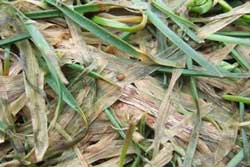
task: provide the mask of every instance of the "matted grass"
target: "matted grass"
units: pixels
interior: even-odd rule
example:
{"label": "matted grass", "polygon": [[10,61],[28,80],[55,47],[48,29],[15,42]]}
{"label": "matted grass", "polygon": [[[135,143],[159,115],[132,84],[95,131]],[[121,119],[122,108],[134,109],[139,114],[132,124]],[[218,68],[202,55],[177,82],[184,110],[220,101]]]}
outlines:
{"label": "matted grass", "polygon": [[249,126],[250,78],[250,2],[243,0],[220,0],[216,1],[210,0],[106,0],[71,1],[49,0],[40,1],[30,0],[19,0],[7,1],[1,0],[0,5],[0,167],[14,166],[97,167],[164,167],[219,166],[223,167],[250,166]]}

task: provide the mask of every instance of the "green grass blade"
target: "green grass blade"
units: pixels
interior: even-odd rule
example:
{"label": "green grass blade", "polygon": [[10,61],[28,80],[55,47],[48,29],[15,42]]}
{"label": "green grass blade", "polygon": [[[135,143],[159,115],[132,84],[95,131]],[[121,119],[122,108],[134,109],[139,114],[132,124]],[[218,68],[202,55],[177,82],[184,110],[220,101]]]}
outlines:
{"label": "green grass blade", "polygon": [[94,16],[92,19],[94,22],[100,25],[106,26],[118,29],[124,31],[130,32],[134,32],[134,29],[127,25],[128,24],[121,23],[115,20],[105,18],[98,16]]}
{"label": "green grass blade", "polygon": [[25,15],[31,19],[45,19],[57,17],[63,17],[63,15],[59,10],[53,9],[49,9],[51,10],[44,10],[34,11],[26,13],[24,13]]}
{"label": "green grass blade", "polygon": [[[113,125],[118,131],[121,137],[124,139],[126,138],[126,135],[122,129],[121,122],[120,124],[119,120],[117,120],[113,113],[112,109],[111,108],[107,108],[103,110],[105,111],[104,112],[109,120],[110,120]],[[132,145],[134,149],[136,154],[141,158],[143,158],[142,153],[141,155],[141,151],[140,149],[144,150],[145,152],[145,148],[143,148],[143,146],[137,143],[134,143],[133,141]]]}
{"label": "green grass blade", "polygon": [[144,114],[143,116],[140,120],[139,128],[139,132],[144,136],[145,136],[146,128],[146,119]]}
{"label": "green grass blade", "polygon": [[[88,127],[88,121],[86,116],[82,110],[80,106],[69,90],[62,84],[61,86],[62,96],[63,101],[70,107],[75,111],[79,113],[82,118],[85,122]],[[45,76],[45,80],[48,85],[58,94],[60,93],[58,89],[57,88],[57,83],[53,77],[50,73],[49,71]],[[48,68],[44,59],[42,59],[42,56],[37,53],[37,57],[39,60],[38,59],[39,64],[44,71],[48,71]],[[81,71],[83,70],[81,65],[79,65],[74,68],[75,69]]]}
{"label": "green grass blade", "polygon": [[129,167],[138,167],[140,163],[141,159],[139,156],[136,156],[135,160],[134,160],[132,165]]}
{"label": "green grass blade", "polygon": [[4,50],[4,56],[3,71],[3,75],[8,76],[9,72],[10,64],[10,46],[6,46]]}
{"label": "green grass blade", "polygon": [[[101,75],[101,74],[93,70],[90,71],[89,70],[87,74],[89,74],[87,75],[95,79],[100,79],[112,85],[117,86],[117,84],[110,79]],[[83,71],[85,70],[84,66],[77,64],[65,64],[65,67],[68,67],[75,70],[85,73],[87,71]]]}
{"label": "green grass blade", "polygon": [[[83,71],[85,69],[84,66],[77,64],[65,64],[65,67],[71,68],[71,69],[79,71]],[[89,71],[88,76],[92,77],[96,79],[97,78],[102,78],[102,76],[98,73],[94,71]]]}
{"label": "green grass blade", "polygon": [[[57,17],[62,17],[64,16],[62,12],[60,10],[56,9],[48,9],[50,10],[46,10],[34,11],[25,13],[25,15],[31,19],[41,19]],[[74,10],[80,13],[96,12],[102,10],[100,9],[104,10],[104,6],[101,9],[101,4],[89,4],[85,5],[81,5],[73,6]],[[106,7],[112,6],[111,5],[111,4],[106,4]]]}
{"label": "green grass blade", "polygon": [[198,27],[192,22],[187,19],[176,14],[167,6],[165,4],[158,0],[152,0],[152,5],[162,12],[166,15],[170,17],[171,19],[175,19],[173,21],[179,20],[177,21],[191,28],[195,28],[194,29]]}
{"label": "green grass blade", "polygon": [[0,132],[5,133],[6,133],[7,128],[8,130],[8,125],[6,124],[2,121],[0,121]]}
{"label": "green grass blade", "polygon": [[237,167],[239,163],[243,160],[244,156],[244,152],[242,148],[229,162],[226,167]]}
{"label": "green grass blade", "polygon": [[13,44],[14,43],[22,40],[29,39],[30,37],[29,33],[24,33],[16,35],[15,36],[4,39],[1,39],[0,42],[0,46],[4,46]]}
{"label": "green grass blade", "polygon": [[[53,78],[55,84],[54,88],[56,88],[56,90],[55,90],[58,94],[58,101],[55,113],[55,116],[53,120],[51,125],[53,126],[56,121],[59,114],[61,110],[62,104],[63,94],[63,90],[65,93],[66,89],[62,82],[64,76],[56,59],[56,55],[54,51],[49,45],[42,35],[27,17],[26,17],[19,12],[20,16],[19,14],[20,17],[23,21],[26,28],[30,34],[32,40],[42,54],[42,56],[44,59],[48,68],[50,75],[51,73],[51,78]],[[86,116],[84,114],[79,107],[77,110],[81,115],[86,125],[88,125]],[[64,89],[64,90],[61,89],[65,88]]]}
{"label": "green grass blade", "polygon": [[242,38],[229,36],[216,34],[212,34],[207,37],[205,38],[209,40],[221,42],[228,43],[243,45],[250,46],[250,39],[248,38]]}
{"label": "green grass blade", "polygon": [[[71,93],[62,83],[60,87],[61,87],[62,97],[63,101],[67,104],[74,110],[80,114],[86,125],[88,125],[88,121],[86,116],[82,110],[80,106]],[[60,91],[58,90],[58,86],[56,82],[52,76],[51,74],[47,74],[45,77],[45,79],[49,86],[59,95],[60,95]]]}
{"label": "green grass blade", "polygon": [[109,27],[115,28],[122,31],[129,32],[136,32],[144,28],[147,22],[147,16],[143,14],[143,19],[140,24],[130,26],[124,23],[122,23],[118,21],[110,19],[105,18],[98,16],[94,16],[92,19],[94,22],[100,25],[106,26]]}
{"label": "green grass blade", "polygon": [[207,61],[205,58],[200,55],[185,42],[169,28],[168,28],[158,16],[149,9],[148,8],[147,12],[149,20],[168,38],[185,53],[186,53],[187,56],[192,57],[192,59],[205,68],[210,72],[221,76],[221,74],[219,70],[213,65],[208,62]]}
{"label": "green grass blade", "polygon": [[122,129],[122,125],[121,127],[120,122],[117,121],[112,112],[109,108],[105,108],[107,109],[104,109],[104,111],[106,115],[113,125],[117,128],[119,133],[122,138],[125,138],[126,137],[126,133],[125,135],[124,131],[120,130]]}
{"label": "green grass blade", "polygon": [[190,38],[199,43],[204,42],[198,38],[195,32],[190,29],[191,28],[195,29],[198,27],[190,21],[185,18],[181,17],[176,14],[163,3],[158,0],[153,0],[152,2],[153,6],[154,6],[163,13],[171,18],[171,20],[175,22]]}
{"label": "green grass blade", "polygon": [[55,80],[57,84],[57,89],[59,93],[58,101],[55,113],[55,116],[53,120],[51,125],[53,126],[55,123],[60,111],[61,111],[62,105],[62,95],[61,84],[62,86],[61,80],[59,77],[59,75],[63,76],[62,71],[61,73],[60,67],[55,57],[52,57],[56,55],[43,36],[32,23],[32,21],[26,18],[23,14],[19,12],[19,16],[23,22],[31,37],[33,42],[42,54],[42,55],[46,62],[48,69]]}
{"label": "green grass blade", "polygon": [[228,95],[226,94],[221,97],[225,100],[226,100],[234,102],[239,102],[247,104],[250,104],[250,98],[246,97],[238,96]]}
{"label": "green grass blade", "polygon": [[[183,70],[182,73],[183,76],[191,76],[208,77],[217,78],[221,77],[222,74],[224,78],[250,78],[250,73],[237,73],[225,72],[221,72],[221,75],[214,74],[209,72],[210,71],[202,71],[186,69],[181,69]],[[157,70],[158,72],[162,72],[171,74],[174,70],[173,68],[166,67],[162,67]]]}
{"label": "green grass blade", "polygon": [[188,9],[192,11],[193,12],[200,14],[203,14],[208,12],[213,6],[213,0],[192,0],[188,5]]}
{"label": "green grass blade", "polygon": [[135,125],[133,124],[131,125],[130,125],[126,135],[122,149],[120,156],[119,165],[119,167],[123,167],[124,165],[125,159],[126,161],[126,154],[128,150],[129,146],[132,142],[133,133],[135,130]]}
{"label": "green grass blade", "polygon": [[67,82],[65,77],[60,68],[60,66],[57,60],[56,55],[56,54],[53,49],[48,43],[39,30],[33,24],[32,20],[30,20],[20,12],[18,12],[19,14],[19,16],[23,22],[26,28],[30,35],[33,42],[42,54],[42,55],[45,60],[49,70],[52,74],[55,79]]}
{"label": "green grass blade", "polygon": [[220,32],[216,32],[216,34],[221,35],[229,36],[238,37],[250,37],[250,32],[238,31],[222,31]]}
{"label": "green grass blade", "polygon": [[84,16],[81,15],[77,12],[73,10],[69,7],[62,3],[59,3],[54,0],[44,0],[51,5],[52,5],[57,8],[73,21],[81,27],[87,30],[93,34],[109,44],[114,46],[124,52],[136,57],[139,57],[141,54],[131,45],[130,44],[111,33],[101,27],[100,26]]}
{"label": "green grass blade", "polygon": [[[192,167],[192,162],[197,146],[197,145],[199,138],[199,132],[201,128],[202,124],[199,101],[198,92],[195,79],[192,77],[191,76],[190,81],[191,89],[193,98],[195,103],[195,105],[197,109],[196,118],[194,127],[192,131],[191,138],[186,151],[185,158],[183,164],[183,166],[188,167]],[[192,60],[190,57],[187,64],[189,69],[192,69]]]}
{"label": "green grass blade", "polygon": [[239,53],[236,49],[232,49],[231,53],[233,53],[231,55],[240,65],[248,70],[250,70],[250,63],[249,65],[248,61],[245,60]]}

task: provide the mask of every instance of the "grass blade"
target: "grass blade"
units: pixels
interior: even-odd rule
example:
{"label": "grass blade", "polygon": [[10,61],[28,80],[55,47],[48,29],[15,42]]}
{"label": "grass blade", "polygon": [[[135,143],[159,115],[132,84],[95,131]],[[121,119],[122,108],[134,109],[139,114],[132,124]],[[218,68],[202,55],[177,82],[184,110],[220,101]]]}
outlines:
{"label": "grass blade", "polygon": [[205,68],[210,72],[217,75],[221,76],[221,74],[217,68],[213,65],[207,62],[207,60],[200,55],[185,42],[177,35],[163,23],[161,19],[154,13],[149,9],[148,8],[147,12],[149,20],[168,38],[185,53],[187,54],[185,55],[192,57],[192,59]]}
{"label": "grass blade", "polygon": [[[88,121],[86,116],[82,110],[80,106],[71,93],[63,84],[59,87],[61,87],[62,97],[63,101],[66,103],[73,109],[80,114],[86,125],[88,126]],[[51,74],[47,74],[45,77],[45,79],[49,86],[59,95],[60,93],[57,87],[58,87],[57,84]]]}
{"label": "grass blade", "polygon": [[[61,111],[63,95],[63,91],[66,92],[66,88],[64,88],[64,86],[61,80],[65,82],[67,82],[67,81],[60,69],[60,67],[56,59],[56,55],[52,48],[49,45],[42,35],[32,23],[29,19],[19,12],[20,16],[21,20],[22,19],[26,26],[27,31],[28,30],[33,41],[38,48],[42,54],[42,55],[46,62],[49,71],[51,75],[51,79],[53,80],[55,84],[54,88],[56,88],[56,92],[57,92],[59,96],[58,99],[58,103],[56,108],[55,115],[51,123],[52,127],[54,126],[58,117],[60,111]],[[86,125],[88,126],[88,123],[87,118],[84,113],[81,109],[80,107],[77,107],[76,111],[78,111],[83,119]],[[69,96],[70,100],[74,99]],[[68,93],[65,94],[69,95]]]}
{"label": "grass blade", "polygon": [[219,31],[221,32],[217,32],[216,34],[228,36],[239,37],[250,37],[250,32],[238,31]]}
{"label": "grass blade", "polygon": [[13,44],[14,43],[22,40],[29,39],[30,37],[29,33],[24,33],[16,35],[15,36],[4,39],[1,39],[0,42],[0,46],[4,46]]}
{"label": "grass blade", "polygon": [[49,71],[52,73],[54,78],[62,81],[66,83],[67,83],[67,80],[61,70],[58,62],[56,56],[56,54],[52,48],[48,43],[41,33],[33,24],[33,22],[26,17],[21,13],[19,12],[20,15],[19,15],[22,20],[32,39],[32,40],[36,46],[40,51],[48,66]]}
{"label": "grass blade", "polygon": [[207,37],[205,38],[209,40],[221,42],[228,43],[243,45],[250,46],[250,39],[248,38],[243,38],[228,36],[216,34],[212,34]]}
{"label": "grass blade", "polygon": [[[191,76],[190,80],[192,95],[195,103],[196,109],[197,107],[196,119],[194,127],[192,131],[191,138],[187,148],[184,161],[183,166],[187,167],[191,167],[192,166],[192,162],[196,149],[199,138],[199,132],[201,128],[202,124],[199,101],[198,93],[195,79],[192,77]],[[188,59],[188,68],[190,69],[194,68],[192,66],[192,59]]]}
{"label": "grass blade", "polygon": [[238,96],[228,95],[226,94],[221,97],[225,100],[226,100],[234,102],[239,102],[243,103],[250,104],[250,98],[246,97]]}
{"label": "grass blade", "polygon": [[129,54],[136,57],[140,57],[141,53],[140,53],[131,45],[130,44],[111,33],[101,27],[95,23],[84,16],[80,15],[78,12],[73,10],[69,7],[62,3],[59,3],[54,0],[44,0],[51,5],[52,5],[57,8],[73,21],[81,27],[89,31],[101,39],[106,42]]}
{"label": "grass blade", "polygon": [[[122,129],[121,122],[120,124],[119,120],[116,119],[111,109],[112,108],[108,108],[104,109],[104,111],[106,115],[116,129],[118,129],[118,131],[121,137],[124,139],[126,138],[126,135]],[[145,151],[145,149],[140,144],[136,143],[133,142],[132,145],[134,149],[136,154],[141,158],[143,158],[142,154],[141,156],[141,152],[140,148],[141,149]]]}
{"label": "grass blade", "polygon": [[199,43],[200,43],[203,41],[199,39],[194,31],[193,32],[190,28],[196,29],[198,27],[190,21],[185,18],[181,17],[176,14],[163,3],[158,0],[153,0],[155,1],[152,1],[153,6],[155,7],[163,13],[168,16],[184,31],[190,38]]}
{"label": "grass blade", "polygon": [[112,19],[108,19],[103,17],[98,16],[94,16],[92,19],[94,22],[101,25],[110,27],[118,29],[122,31],[131,32],[136,32],[142,29],[146,26],[147,22],[147,17],[143,12],[142,22],[137,25],[130,26],[124,23],[122,23],[118,21]]}
{"label": "grass blade", "polygon": [[[218,78],[222,76],[220,75],[215,74],[208,72],[210,71],[202,71],[186,69],[181,69],[183,70],[182,75],[185,76],[192,76],[207,77],[211,77]],[[250,77],[250,73],[241,73],[221,72],[221,74],[222,74],[224,78],[248,78]],[[174,70],[173,68],[163,67],[162,67],[158,69],[158,72],[172,73]]]}
{"label": "grass blade", "polygon": [[24,23],[32,39],[32,40],[41,53],[46,62],[48,69],[52,75],[55,80],[57,84],[57,88],[60,93],[59,92],[59,97],[55,113],[55,116],[53,120],[51,125],[54,126],[55,123],[61,110],[62,104],[62,97],[61,84],[62,86],[61,80],[67,81],[60,69],[59,63],[57,62],[56,55],[43,36],[32,23],[32,21],[27,18],[21,13],[19,11],[19,16]]}
{"label": "grass blade", "polygon": [[124,131],[121,130],[122,128],[119,122],[117,121],[112,112],[109,108],[106,108],[104,111],[106,115],[113,125],[117,128],[119,133],[121,137],[125,138],[126,137],[126,133],[125,135]]}
{"label": "grass blade", "polygon": [[[31,19],[44,19],[58,17],[62,17],[64,16],[62,12],[60,10],[56,9],[50,9],[48,10],[34,11],[26,13],[24,14]],[[74,10],[80,13],[96,12],[102,10],[106,10],[114,5],[107,3],[95,3],[93,4],[82,5],[72,6],[74,9]]]}
{"label": "grass blade", "polygon": [[250,70],[250,65],[239,53],[236,49],[232,49],[231,53],[233,53],[231,55],[240,65],[248,70]]}
{"label": "grass blade", "polygon": [[7,124],[6,124],[2,121],[0,121],[0,132],[5,133],[6,133],[6,132],[8,128]]}
{"label": "grass blade", "polygon": [[8,76],[9,72],[10,62],[10,46],[7,46],[4,50],[4,56],[3,71],[3,75]]}
{"label": "grass blade", "polygon": [[191,28],[197,28],[197,26],[193,23],[187,19],[180,16],[174,13],[170,8],[160,1],[158,0],[152,0],[152,5],[168,16],[172,19],[174,20],[178,20],[181,23]]}
{"label": "grass blade", "polygon": [[244,156],[244,152],[242,148],[229,162],[226,167],[237,167],[239,163],[243,160]]}
{"label": "grass blade", "polygon": [[126,154],[130,144],[132,143],[133,132],[135,131],[135,126],[134,124],[130,124],[129,128],[126,135],[122,149],[120,156],[119,165],[119,167],[123,167],[124,165],[125,160],[126,158]]}

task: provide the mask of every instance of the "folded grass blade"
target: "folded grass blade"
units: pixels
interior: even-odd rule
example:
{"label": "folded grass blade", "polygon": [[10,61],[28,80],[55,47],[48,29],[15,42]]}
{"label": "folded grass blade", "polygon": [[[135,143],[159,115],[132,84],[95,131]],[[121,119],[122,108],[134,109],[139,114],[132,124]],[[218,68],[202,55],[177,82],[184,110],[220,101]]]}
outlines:
{"label": "folded grass blade", "polygon": [[94,16],[92,19],[94,22],[101,25],[110,27],[118,29],[122,31],[131,32],[136,32],[142,29],[146,26],[147,22],[147,17],[143,12],[143,15],[141,23],[137,25],[130,26],[124,23],[122,23],[118,21],[111,19],[106,18],[98,16]]}

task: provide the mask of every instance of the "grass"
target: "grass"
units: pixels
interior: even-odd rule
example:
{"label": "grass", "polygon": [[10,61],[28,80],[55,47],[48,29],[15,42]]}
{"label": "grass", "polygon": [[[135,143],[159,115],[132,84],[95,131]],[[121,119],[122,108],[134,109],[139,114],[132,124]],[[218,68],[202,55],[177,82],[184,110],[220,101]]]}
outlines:
{"label": "grass", "polygon": [[0,42],[0,46],[3,46],[10,45],[22,40],[29,39],[30,37],[29,33],[23,33],[21,34],[15,35],[15,36],[4,39],[1,39]]}
{"label": "grass", "polygon": [[56,7],[57,8],[68,17],[78,25],[81,27],[86,29],[101,39],[109,44],[113,45],[119,49],[135,57],[140,57],[141,53],[138,52],[135,47],[134,47],[125,41],[114,35],[98,25],[93,22],[87,18],[81,15],[77,12],[73,10],[64,4],[60,4],[60,6],[56,1],[52,0],[46,0],[46,2]]}
{"label": "grass", "polygon": [[214,41],[222,42],[226,43],[237,44],[245,46],[249,46],[250,44],[250,39],[246,38],[236,37],[229,36],[217,34],[211,34],[213,35],[208,35],[210,36],[206,37],[206,39]]}
{"label": "grass", "polygon": [[113,19],[110,19],[98,16],[95,16],[91,19],[96,23],[100,25],[105,26],[106,26],[118,29],[119,30],[127,32],[136,32],[142,30],[145,26],[147,22],[147,17],[143,12],[142,20],[140,24],[136,25],[130,26],[124,23],[122,23]]}
{"label": "grass", "polygon": [[243,160],[244,156],[244,151],[242,150],[240,150],[228,163],[226,167],[235,167]]}
{"label": "grass", "polygon": [[[50,9],[48,10],[35,11],[29,12],[24,13],[25,15],[31,19],[45,19],[57,17],[62,17],[64,16],[62,12],[60,10],[56,9]],[[74,6],[74,10],[80,13],[96,12],[102,10],[100,9],[105,10],[105,8],[102,8],[101,5],[97,4],[91,4],[87,5],[80,5]],[[106,4],[107,10],[110,6],[110,4]]]}
{"label": "grass", "polygon": [[[196,107],[196,117],[194,127],[191,136],[191,138],[186,151],[186,155],[183,164],[183,166],[190,167],[192,166],[192,163],[195,152],[197,147],[199,136],[199,132],[201,128],[202,124],[202,120],[200,110],[199,97],[197,88],[196,83],[196,81],[194,77],[190,77],[190,87],[192,92],[192,96]],[[187,64],[189,69],[192,69],[193,67],[192,59],[188,59],[188,60]]]}
{"label": "grass", "polygon": [[19,11],[19,16],[22,20],[23,21],[26,28],[30,35],[32,40],[40,52],[46,63],[49,72],[49,76],[51,76],[51,77],[47,77],[47,80],[49,80],[51,84],[50,85],[52,86],[51,78],[53,79],[55,85],[53,85],[54,90],[58,93],[58,101],[56,109],[54,118],[51,124],[51,127],[54,127],[62,108],[63,93],[67,96],[66,100],[68,100],[66,102],[72,104],[70,105],[75,107],[73,108],[80,113],[86,125],[88,126],[88,121],[84,113],[81,109],[77,104],[77,103],[72,96],[69,96],[70,94],[67,90],[63,85],[63,83],[66,80],[63,75],[60,68],[56,57],[56,53],[54,52],[52,48],[47,42],[39,31],[33,24],[31,20],[25,16],[20,12]]}
{"label": "grass", "polygon": [[186,53],[186,55],[191,57],[191,58],[202,66],[207,70],[214,74],[219,75],[220,75],[220,73],[216,67],[207,61],[194,50],[178,36],[170,29],[166,26],[156,14],[151,11],[151,9],[149,9],[147,10],[147,14],[148,16],[150,21],[169,39],[185,53]]}
{"label": "grass", "polygon": [[225,94],[225,95],[222,96],[223,99],[234,102],[239,102],[243,103],[248,104],[250,103],[250,98],[241,96],[237,96]]}
{"label": "grass", "polygon": [[[247,5],[239,0],[231,1],[193,0],[188,3],[179,4],[175,1],[165,2],[161,0],[144,1],[138,0],[118,2],[84,1],[58,1],[54,0],[36,1],[31,0],[23,1],[0,1],[0,110],[5,112],[0,112],[0,166],[63,166],[77,162],[84,166],[127,166],[131,167],[146,166],[183,166],[187,167],[203,165],[214,166],[218,165],[230,167],[243,166],[250,163],[249,142],[249,110],[250,98],[247,90],[250,66],[248,61],[249,37],[249,15],[244,13],[239,19],[229,24],[224,22],[225,17],[221,17],[218,22],[221,22],[220,29],[204,39],[200,39],[197,35],[200,26],[211,26],[211,29],[218,29],[211,18],[226,15],[234,17],[235,12],[240,12],[241,7]],[[217,54],[228,44],[235,44],[233,49],[226,55]],[[240,148],[235,155],[234,148]],[[233,157],[226,162],[227,157]]]}
{"label": "grass", "polygon": [[231,53],[232,53],[231,56],[243,67],[248,70],[250,70],[250,65],[239,53],[236,49],[233,49]]}
{"label": "grass", "polygon": [[[250,76],[250,74],[246,73],[237,73],[225,72],[225,71],[220,73],[222,74],[220,75],[214,74],[209,71],[204,71],[196,70],[184,69],[182,73],[183,76],[193,76],[206,77],[217,78],[221,78],[221,75],[225,78],[249,78]],[[162,67],[158,69],[159,72],[172,73],[174,69],[172,68]]]}
{"label": "grass", "polygon": [[132,141],[133,133],[135,130],[135,125],[131,124],[133,125],[130,125],[128,131],[126,135],[126,138],[125,138],[123,146],[121,151],[119,163],[119,167],[123,167],[124,165],[124,163],[126,159],[126,154],[128,150],[129,146],[130,145]]}
{"label": "grass", "polygon": [[10,64],[10,48],[8,45],[4,50],[5,53],[4,54],[3,71],[3,75],[8,76],[9,72]]}
{"label": "grass", "polygon": [[54,51],[52,49],[39,31],[27,17],[25,17],[20,11],[19,16],[23,22],[32,39],[32,40],[38,49],[45,60],[47,65],[48,69],[56,83],[57,88],[56,88],[59,95],[59,97],[57,105],[55,112],[55,116],[53,121],[52,122],[52,126],[54,127],[60,112],[62,108],[62,92],[61,88],[62,82],[61,78],[59,78],[59,75],[62,75],[60,71],[59,65],[56,59]]}

